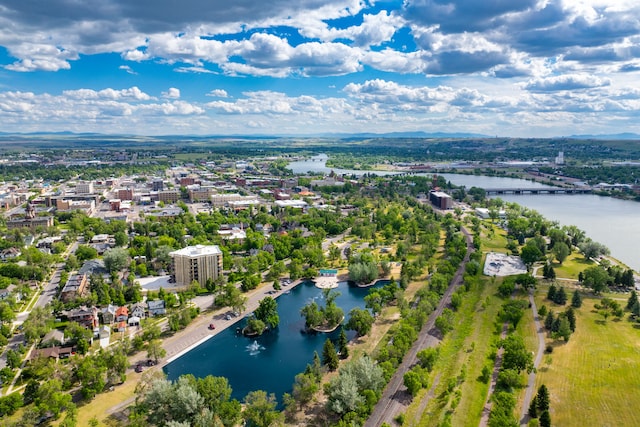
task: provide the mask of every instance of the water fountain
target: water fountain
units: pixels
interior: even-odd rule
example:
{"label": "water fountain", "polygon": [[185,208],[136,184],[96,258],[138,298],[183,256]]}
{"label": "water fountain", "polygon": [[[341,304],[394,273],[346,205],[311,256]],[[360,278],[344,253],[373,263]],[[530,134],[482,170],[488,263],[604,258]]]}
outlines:
{"label": "water fountain", "polygon": [[260,345],[257,341],[254,340],[253,343],[249,344],[246,348],[247,348],[247,350],[251,356],[254,356],[260,353],[261,350],[264,350],[264,347]]}

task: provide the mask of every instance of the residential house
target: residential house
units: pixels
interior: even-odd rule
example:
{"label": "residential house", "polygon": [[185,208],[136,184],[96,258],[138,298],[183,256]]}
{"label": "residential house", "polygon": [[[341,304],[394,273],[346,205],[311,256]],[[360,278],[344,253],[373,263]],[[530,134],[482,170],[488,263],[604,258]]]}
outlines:
{"label": "residential house", "polygon": [[146,314],[146,304],[142,302],[138,303],[132,304],[131,309],[131,316],[133,317],[137,317],[141,319],[145,318]]}
{"label": "residential house", "polygon": [[53,329],[44,336],[41,341],[41,347],[51,347],[64,345],[65,341],[64,332],[57,329]]}
{"label": "residential house", "polygon": [[115,315],[115,321],[118,322],[125,322],[128,320],[129,316],[129,311],[127,307],[125,306],[121,306],[116,310]]}
{"label": "residential house", "polygon": [[98,326],[98,309],[95,307],[90,307],[83,306],[64,312],[64,313],[69,321],[74,321],[87,328],[92,330]]}
{"label": "residential house", "polygon": [[117,307],[111,304],[110,304],[106,307],[102,308],[101,312],[102,314],[102,318],[103,324],[111,324],[115,321]]}
{"label": "residential house", "polygon": [[10,247],[10,248],[5,249],[0,252],[0,259],[3,260],[13,259],[20,256],[21,252],[18,248],[14,247]]}
{"label": "residential house", "polygon": [[147,302],[149,315],[150,317],[155,316],[165,315],[166,313],[165,301],[163,300],[155,300]]}

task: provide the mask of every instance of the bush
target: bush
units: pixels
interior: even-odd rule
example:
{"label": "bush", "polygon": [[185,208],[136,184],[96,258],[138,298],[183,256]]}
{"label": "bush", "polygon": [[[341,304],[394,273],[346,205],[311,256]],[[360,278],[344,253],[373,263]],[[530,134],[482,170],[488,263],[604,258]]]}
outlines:
{"label": "bush", "polygon": [[549,344],[545,347],[545,353],[548,353],[549,354],[553,352],[553,346]]}

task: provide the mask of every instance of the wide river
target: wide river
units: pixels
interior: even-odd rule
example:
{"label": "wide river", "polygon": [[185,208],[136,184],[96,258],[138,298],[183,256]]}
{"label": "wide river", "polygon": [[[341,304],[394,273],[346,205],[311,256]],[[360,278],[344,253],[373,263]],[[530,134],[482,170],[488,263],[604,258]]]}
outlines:
{"label": "wide river", "polygon": [[[516,203],[537,211],[545,217],[562,225],[574,225],[585,231],[590,238],[607,246],[611,250],[611,255],[640,273],[640,203],[601,196],[586,194],[575,194],[571,195],[561,194],[550,195],[544,194],[537,195],[499,195],[502,200]],[[546,187],[542,184],[520,179],[444,173],[439,175],[456,185],[463,185],[467,187],[491,188]],[[295,173],[304,174],[308,172],[317,173],[328,173],[332,170],[325,166],[327,155],[319,155],[310,160],[292,162],[289,166]],[[388,176],[389,172],[363,171],[334,169],[335,173],[362,175],[364,172]]]}

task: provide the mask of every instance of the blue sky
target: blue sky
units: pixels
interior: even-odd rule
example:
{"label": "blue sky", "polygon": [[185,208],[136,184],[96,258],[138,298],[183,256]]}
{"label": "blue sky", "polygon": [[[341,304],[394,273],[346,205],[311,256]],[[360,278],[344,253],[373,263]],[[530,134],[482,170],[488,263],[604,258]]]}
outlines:
{"label": "blue sky", "polygon": [[466,132],[505,136],[544,137],[580,134],[640,133],[640,3],[636,0],[422,0],[389,1],[329,0],[226,0],[104,0],[96,1],[50,0],[42,2],[3,0],[0,6],[0,132],[70,131],[154,135],[181,134],[312,134],[332,132]]}

